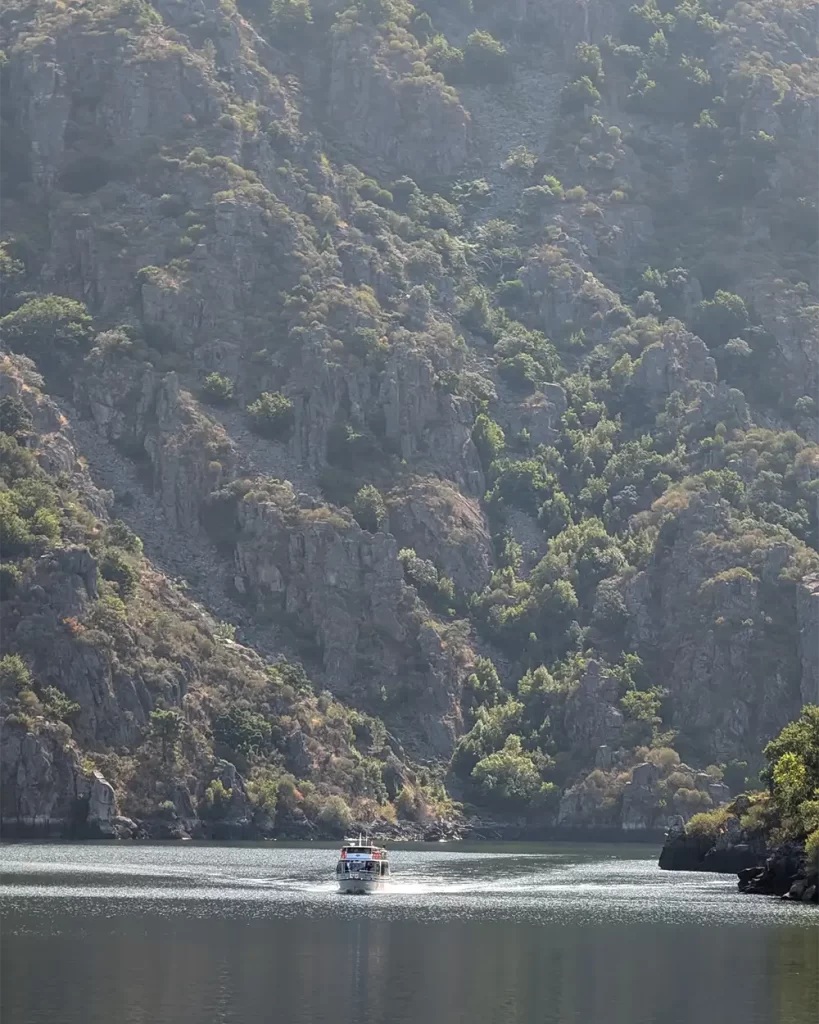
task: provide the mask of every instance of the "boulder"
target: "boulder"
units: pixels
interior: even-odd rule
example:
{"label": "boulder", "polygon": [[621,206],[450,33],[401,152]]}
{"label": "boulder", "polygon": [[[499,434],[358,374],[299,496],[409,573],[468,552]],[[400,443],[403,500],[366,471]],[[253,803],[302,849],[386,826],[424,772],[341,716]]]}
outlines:
{"label": "boulder", "polygon": [[97,831],[101,836],[110,837],[115,837],[117,832],[114,820],[116,816],[116,796],[112,786],[99,771],[94,770],[91,775],[86,826],[91,831]]}

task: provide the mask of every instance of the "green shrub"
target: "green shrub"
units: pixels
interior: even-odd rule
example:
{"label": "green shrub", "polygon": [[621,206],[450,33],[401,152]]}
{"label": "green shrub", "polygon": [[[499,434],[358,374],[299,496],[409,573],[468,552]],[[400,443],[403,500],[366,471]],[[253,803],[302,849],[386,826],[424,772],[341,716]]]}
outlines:
{"label": "green shrub", "polygon": [[507,157],[502,164],[502,169],[512,171],[522,175],[530,175],[537,165],[537,156],[532,152],[525,145],[521,145],[510,151]]}
{"label": "green shrub", "polygon": [[234,706],[225,713],[217,717],[214,722],[214,736],[217,741],[225,745],[229,750],[240,753],[246,757],[269,748],[272,730],[270,724],[262,715],[245,708]]}
{"label": "green shrub", "polygon": [[402,565],[407,582],[416,587],[421,597],[432,607],[444,614],[449,613],[456,596],[453,581],[446,577],[440,577],[438,571],[433,562],[419,557],[412,548],[399,550],[398,558]]}
{"label": "green shrub", "polygon": [[[0,294],[10,294],[16,290],[16,284],[24,278],[26,269],[23,261],[16,258],[9,250],[9,242],[1,242],[0,247]],[[0,72],[4,66],[4,61],[0,57]]]}
{"label": "green shrub", "polygon": [[0,492],[0,549],[5,557],[16,557],[27,554],[35,547],[36,539],[29,527],[29,523],[19,513],[17,505],[13,498],[13,492]]}
{"label": "green shrub", "polygon": [[232,789],[225,787],[221,780],[215,779],[206,788],[203,812],[204,816],[216,820],[223,818],[228,812],[232,796]]}
{"label": "green shrub", "polygon": [[420,43],[424,44],[434,36],[434,26],[430,15],[426,12],[421,12],[414,15],[411,24],[411,30]]}
{"label": "green shrub", "polygon": [[31,417],[21,400],[13,395],[6,395],[0,401],[0,431],[13,436],[29,432],[32,425]]}
{"label": "green shrub", "polygon": [[518,279],[502,281],[498,288],[497,295],[497,300],[500,305],[508,309],[522,306],[526,298],[526,289],[524,283]]}
{"label": "green shrub", "polygon": [[428,818],[428,808],[422,792],[416,787],[406,783],[396,796],[395,803],[396,810],[399,818],[404,820],[422,822]]}
{"label": "green shrub", "polygon": [[275,42],[285,40],[293,42],[303,42],[308,38],[313,22],[310,0],[271,0],[270,7],[270,30]]}
{"label": "green shrub", "polygon": [[498,365],[498,373],[513,387],[528,392],[532,391],[539,382],[543,380],[544,375],[541,366],[532,355],[526,352],[519,352],[514,355],[501,360]]}
{"label": "green shrub", "polygon": [[92,319],[83,304],[67,297],[54,295],[47,295],[30,299],[17,309],[0,319],[0,336],[5,337],[12,349],[48,363],[58,359],[63,355],[72,355],[90,343]]}
{"label": "green shrub", "polygon": [[391,192],[396,209],[405,211],[413,198],[420,195],[420,191],[417,185],[412,179],[407,176],[403,176],[392,183]]}
{"label": "green shrub", "polygon": [[0,564],[0,600],[7,600],[13,596],[22,578],[22,572],[17,566],[9,563]]}
{"label": "green shrub", "polygon": [[437,590],[439,579],[438,571],[431,561],[420,558],[413,549],[408,548],[399,550],[398,559],[402,564],[407,580],[420,589]]}
{"label": "green shrub", "polygon": [[471,700],[472,704],[488,706],[495,704],[503,693],[503,688],[495,666],[491,660],[480,656],[476,663],[475,670],[467,679],[464,689],[464,695]]}
{"label": "green shrub", "polygon": [[280,392],[265,392],[254,402],[247,406],[247,412],[253,429],[261,435],[273,439],[280,440],[285,438],[291,430],[294,422],[293,402]]}
{"label": "green shrub", "polygon": [[247,784],[246,788],[248,796],[254,808],[264,812],[269,818],[275,818],[278,800],[279,779],[271,776],[266,769],[260,769]]}
{"label": "green shrub", "polygon": [[41,702],[47,712],[62,721],[67,721],[75,714],[80,711],[80,704],[68,698],[64,692],[55,686],[51,686],[43,689],[41,696]]}
{"label": "green shrub", "polygon": [[697,813],[689,820],[686,826],[686,832],[690,835],[715,839],[724,829],[730,812],[725,808],[719,808],[712,811]]}
{"label": "green shrub", "polygon": [[100,572],[104,579],[116,584],[121,597],[129,597],[136,591],[140,578],[140,571],[128,558],[124,552],[116,548],[110,548],[106,552],[99,565]]}
{"label": "green shrub", "polygon": [[561,91],[561,108],[568,113],[581,112],[586,106],[595,106],[600,103],[601,95],[594,83],[586,74],[579,78],[567,83]]}
{"label": "green shrub", "polygon": [[183,721],[180,712],[170,709],[156,709],[150,713],[150,735],[160,743],[164,760],[169,760],[182,733]]}
{"label": "green shrub", "polygon": [[505,47],[489,33],[484,31],[475,31],[468,37],[464,51],[464,73],[468,80],[478,84],[491,83],[501,83],[507,81],[511,76],[512,69],[511,60]]}
{"label": "green shrub", "polygon": [[229,405],[233,400],[235,387],[233,380],[217,372],[212,372],[206,376],[203,385],[203,400],[219,406]]}
{"label": "green shrub", "polygon": [[524,806],[529,803],[542,786],[542,779],[531,757],[523,751],[520,737],[513,734],[508,736],[501,750],[478,761],[470,775],[482,800],[500,808],[511,808]]}
{"label": "green shrub", "polygon": [[545,469],[542,463],[534,459],[517,460],[509,458],[502,458],[493,464],[494,483],[491,491],[487,497],[488,502],[512,505],[532,514],[536,514],[541,503],[549,496],[556,484],[554,476]]}
{"label": "green shrub", "polygon": [[487,415],[482,413],[476,417],[472,433],[472,439],[477,449],[485,470],[502,454],[506,445],[505,436],[502,428]]}
{"label": "green shrub", "polygon": [[115,520],[108,528],[107,534],[108,540],[111,544],[135,556],[142,556],[143,548],[142,542],[125,523],[120,520]]}
{"label": "green shrub", "polygon": [[369,532],[374,533],[382,529],[387,519],[387,511],[382,497],[378,489],[371,485],[365,485],[356,494],[352,508],[353,514],[361,527]]}
{"label": "green shrub", "polygon": [[292,776],[286,775],[279,780],[276,806],[277,814],[291,814],[303,800],[302,794],[299,790],[295,780]]}
{"label": "green shrub", "polygon": [[27,688],[31,685],[31,675],[28,667],[20,656],[16,654],[6,654],[0,660],[0,691],[13,694]]}
{"label": "green shrub", "polygon": [[712,300],[701,302],[697,308],[694,319],[694,329],[708,345],[726,344],[732,339],[736,338],[750,326],[750,319],[746,305],[739,296],[719,289]]}
{"label": "green shrub", "polygon": [[576,77],[586,77],[597,87],[601,87],[605,79],[602,59],[599,47],[590,43],[581,42],[575,48],[572,65],[572,69]]}
{"label": "green shrub", "polygon": [[322,805],[317,816],[318,823],[328,830],[342,837],[352,823],[352,813],[349,806],[342,797],[335,795],[327,798]]}
{"label": "green shrub", "polygon": [[463,51],[451,45],[443,35],[436,35],[427,48],[427,61],[433,70],[443,75],[447,82],[452,85],[461,84],[465,79],[465,59]]}
{"label": "green shrub", "polygon": [[362,198],[375,203],[386,208],[392,208],[394,201],[393,194],[387,190],[380,187],[377,182],[367,177],[359,186],[359,193]]}
{"label": "green shrub", "polygon": [[805,844],[805,851],[806,861],[815,869],[819,869],[819,829],[815,829],[807,838]]}

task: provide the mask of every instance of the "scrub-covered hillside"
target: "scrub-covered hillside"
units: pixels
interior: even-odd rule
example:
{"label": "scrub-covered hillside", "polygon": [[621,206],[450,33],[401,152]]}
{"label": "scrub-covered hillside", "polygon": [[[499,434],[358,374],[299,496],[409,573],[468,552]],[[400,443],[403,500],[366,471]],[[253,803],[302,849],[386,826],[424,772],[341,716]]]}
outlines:
{"label": "scrub-covered hillside", "polygon": [[2,599],[3,817],[7,828],[75,831],[102,817],[151,821],[160,832],[343,828],[354,821],[452,817],[457,810],[538,825],[652,828],[720,806],[763,768],[762,748],[819,693],[819,319],[815,177],[819,80],[814,4],[792,1],[646,3],[452,0],[435,5],[396,0],[245,0],[9,0],[0,16],[2,59]]}

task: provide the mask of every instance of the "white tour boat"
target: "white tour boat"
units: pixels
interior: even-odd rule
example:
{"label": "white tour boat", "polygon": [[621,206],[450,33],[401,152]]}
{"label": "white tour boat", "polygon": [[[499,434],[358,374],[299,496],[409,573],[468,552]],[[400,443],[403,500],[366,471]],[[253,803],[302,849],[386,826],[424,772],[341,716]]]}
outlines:
{"label": "white tour boat", "polygon": [[360,837],[356,840],[345,840],[336,869],[339,892],[351,894],[368,894],[386,891],[390,882],[390,867],[387,850],[373,845]]}

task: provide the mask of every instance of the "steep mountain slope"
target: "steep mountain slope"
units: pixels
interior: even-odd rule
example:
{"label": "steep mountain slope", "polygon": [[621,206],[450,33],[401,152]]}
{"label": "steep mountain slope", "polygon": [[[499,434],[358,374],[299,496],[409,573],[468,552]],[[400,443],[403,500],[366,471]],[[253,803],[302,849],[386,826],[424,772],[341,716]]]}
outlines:
{"label": "steep mountain slope", "polygon": [[[403,0],[273,1],[10,3],[3,12],[3,345],[36,362],[52,417],[72,425],[64,464],[51,466],[48,450],[62,429],[27,425],[40,386],[16,355],[7,362],[8,434],[38,452],[51,497],[22,496],[12,470],[6,514],[32,518],[78,501],[98,526],[37,533],[18,550],[3,547],[20,590],[4,604],[4,646],[15,666],[4,702],[20,744],[5,759],[20,788],[4,817],[51,815],[18,768],[26,738],[54,733],[46,688],[58,686],[80,709],[65,713],[77,750],[109,775],[123,806],[149,818],[169,800],[176,816],[191,820],[225,761],[234,793],[260,772],[272,788],[286,774],[319,787],[307,814],[315,819],[331,796],[374,808],[397,796],[400,813],[423,817],[447,792],[461,801],[535,821],[648,827],[707,807],[756,768],[761,748],[819,691],[819,562],[817,539],[819,353],[815,189],[817,60],[810,3],[548,3],[532,0],[501,11],[484,2],[450,2],[430,10]],[[207,614],[232,623],[261,658],[303,663],[321,698],[301,684],[278,705],[259,682],[245,698],[226,688],[201,723],[178,688],[140,698],[141,716],[115,687],[102,719],[70,667],[25,640],[38,600],[84,632],[106,599],[138,634],[145,628],[134,595],[156,579],[153,600],[181,619],[194,613],[162,575],[181,579],[204,608],[198,630],[208,637]],[[110,757],[138,758],[168,712],[201,737],[196,756],[173,743],[164,752],[191,799],[141,789],[154,768],[114,771]],[[141,537],[147,562],[115,553],[141,578],[131,595],[106,564],[111,519]],[[310,719],[318,748],[367,768],[359,783],[318,752],[299,767],[287,760],[294,723]],[[212,729],[233,706],[264,721],[264,742],[219,746]],[[188,693],[220,689],[193,648],[176,669]],[[68,445],[88,462],[74,499],[58,475],[78,472]],[[129,678],[143,677],[142,654],[130,648],[116,655]],[[267,678],[257,655],[230,651],[254,678]],[[55,557],[82,561],[84,573],[49,568]],[[281,791],[283,821],[296,806],[287,783]]]}

